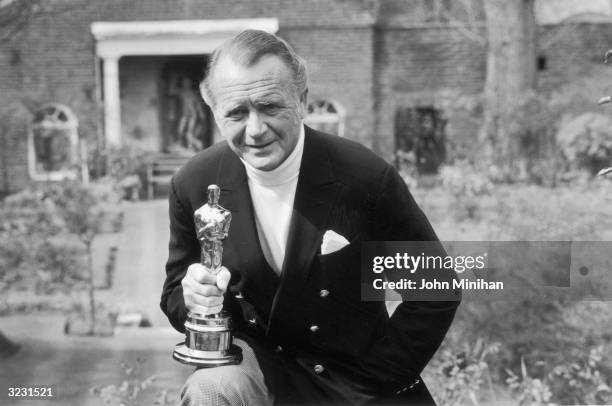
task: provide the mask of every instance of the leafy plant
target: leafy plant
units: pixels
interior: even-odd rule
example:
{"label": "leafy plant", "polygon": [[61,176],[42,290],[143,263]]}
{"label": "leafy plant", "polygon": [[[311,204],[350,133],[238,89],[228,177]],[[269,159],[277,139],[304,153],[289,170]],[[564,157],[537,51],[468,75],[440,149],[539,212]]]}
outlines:
{"label": "leafy plant", "polygon": [[40,244],[34,253],[33,257],[35,262],[45,274],[50,283],[65,284],[74,281],[83,280],[83,275],[84,264],[83,257],[83,248],[77,243],[64,238],[60,239],[54,238],[50,238]]}
{"label": "leafy plant", "polygon": [[473,404],[478,405],[478,394],[483,385],[487,383],[492,387],[492,383],[487,357],[498,353],[500,346],[498,343],[487,344],[485,340],[477,339],[473,345],[466,343],[461,351],[461,348],[454,351],[444,350],[441,353],[441,360],[437,368],[437,373],[444,384],[444,389],[440,403],[446,405],[462,405],[468,398]]}
{"label": "leafy plant", "polygon": [[571,167],[578,169],[585,169],[591,174],[595,174],[603,166],[612,159],[612,132],[609,131],[612,126],[612,119],[601,114],[591,113],[585,113],[564,123],[561,127],[558,136],[563,153]]}
{"label": "leafy plant", "polygon": [[555,386],[558,390],[558,398],[565,403],[588,404],[609,404],[612,399],[612,390],[600,370],[604,357],[604,350],[603,345],[590,350],[587,361],[572,362],[556,366],[550,375],[550,379],[556,383]]}
{"label": "leafy plant", "polygon": [[[604,60],[604,64],[609,64],[612,60],[612,48],[605,53]],[[601,169],[598,173],[599,176],[603,176],[612,173],[612,167]],[[606,97],[602,97],[599,101],[598,104],[606,104],[612,102],[612,96],[604,96]]]}
{"label": "leafy plant", "polygon": [[[569,359],[559,364],[539,378],[534,377],[529,374],[524,359],[521,359],[520,376],[510,370],[506,370],[509,376],[506,382],[519,401],[519,405],[546,405],[559,403],[564,404],[608,404],[612,398],[612,390],[600,370],[604,356],[603,346],[591,348],[586,361]],[[545,365],[540,360],[535,364]]]}
{"label": "leafy plant", "polygon": [[552,397],[551,391],[547,383],[538,378],[534,378],[529,375],[523,358],[521,360],[521,371],[520,376],[509,370],[507,370],[509,377],[506,381],[511,390],[517,395],[518,404],[521,406],[526,405],[548,405],[552,404],[550,401]]}
{"label": "leafy plant", "polygon": [[48,239],[56,235],[61,235],[65,230],[63,223],[56,213],[53,202],[46,200],[45,190],[41,187],[31,187],[20,192],[9,196],[0,203],[0,209],[3,215],[0,221],[0,290],[7,289],[12,286],[20,287],[24,285],[34,286],[35,282],[39,282],[38,274],[47,270],[47,264],[38,262],[41,250]]}
{"label": "leafy plant", "polygon": [[[153,375],[146,377],[141,377],[141,371],[145,360],[141,358],[137,358],[136,363],[132,365],[125,363],[121,363],[120,366],[123,372],[124,378],[119,385],[96,386],[90,389],[91,393],[101,399],[105,404],[127,406],[137,406],[147,399],[143,399],[152,392],[152,387],[158,376]],[[169,405],[175,403],[169,395],[167,390],[162,390],[157,392],[153,393],[154,399],[151,405],[158,406]]]}

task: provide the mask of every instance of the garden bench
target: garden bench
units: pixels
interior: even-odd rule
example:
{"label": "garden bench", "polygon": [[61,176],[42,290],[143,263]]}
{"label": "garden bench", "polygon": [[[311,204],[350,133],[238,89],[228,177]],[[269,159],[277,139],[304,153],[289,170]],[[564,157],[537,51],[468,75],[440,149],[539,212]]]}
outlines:
{"label": "garden bench", "polygon": [[167,154],[160,154],[152,159],[152,160],[147,166],[147,195],[149,200],[153,199],[156,185],[162,185],[166,186],[169,185],[172,177],[178,170],[181,167],[191,158],[190,156]]}

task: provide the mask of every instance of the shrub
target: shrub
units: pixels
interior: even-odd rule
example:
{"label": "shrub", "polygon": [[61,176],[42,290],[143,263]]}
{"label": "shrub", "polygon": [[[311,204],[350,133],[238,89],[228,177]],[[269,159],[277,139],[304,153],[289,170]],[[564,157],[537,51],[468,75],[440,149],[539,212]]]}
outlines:
{"label": "shrub", "polygon": [[509,137],[515,137],[517,141],[518,153],[517,160],[520,164],[520,172],[517,180],[526,180],[533,183],[548,186],[556,185],[561,162],[560,152],[555,137],[559,112],[552,109],[550,100],[543,95],[532,92],[526,94],[513,111],[512,116],[512,125],[510,130]]}
{"label": "shrub", "polygon": [[[600,405],[607,404],[612,400],[612,390],[609,385],[609,377],[605,377],[600,370],[604,352],[603,347],[590,348],[587,358],[574,359],[569,357],[539,377],[534,376],[529,373],[525,361],[521,359],[521,371],[519,375],[507,369],[509,376],[506,381],[509,387],[517,397],[520,405],[538,405],[559,404],[596,404]],[[545,365],[542,361],[535,364]]]}
{"label": "shrub", "polygon": [[42,271],[48,275],[48,282],[53,283],[71,285],[76,281],[82,280],[85,276],[84,271],[86,268],[85,257],[85,253],[82,245],[75,241],[65,238],[59,239],[50,239],[39,244],[34,254],[34,261]]}
{"label": "shrub", "polygon": [[447,339],[432,363],[433,372],[428,378],[435,384],[430,386],[437,402],[444,405],[487,404],[497,404],[507,400],[504,404],[531,405],[575,404],[609,404],[612,399],[612,390],[610,386],[611,372],[605,365],[607,351],[603,346],[590,346],[580,352],[566,352],[560,355],[557,361],[546,362],[536,358],[529,361],[527,357],[520,357],[516,365],[505,367],[498,374],[496,370],[504,363],[504,358],[512,349],[501,343],[491,343],[479,336],[473,339],[462,337],[461,341]]}
{"label": "shrub", "polygon": [[549,378],[553,383],[550,384],[555,388],[555,396],[561,403],[590,404],[609,404],[612,399],[612,390],[609,385],[609,377],[604,377],[600,370],[601,365],[604,358],[604,350],[602,346],[590,349],[586,362],[582,360],[570,362],[556,366],[550,374]]}
{"label": "shrub", "polygon": [[[48,239],[55,235],[60,235],[64,232],[63,223],[56,213],[53,203],[47,200],[45,188],[37,184],[16,194],[8,196],[0,205],[0,209],[3,215],[0,224],[0,289],[8,289],[12,287],[22,288],[30,286],[40,286],[40,281],[49,279],[45,273],[46,266],[39,264],[41,250]],[[56,257],[47,250],[48,255]],[[43,255],[46,261],[47,256]]]}
{"label": "shrub", "polygon": [[26,244],[24,240],[12,237],[5,233],[0,232],[0,281],[6,278],[10,278],[9,273],[19,268],[26,260],[32,248]]}
{"label": "shrub", "polygon": [[559,130],[558,137],[564,156],[573,169],[584,169],[593,175],[612,160],[612,119],[601,114],[591,113],[584,113],[576,117],[570,119],[566,119]]}
{"label": "shrub", "polygon": [[[96,183],[86,186],[73,182],[34,185],[6,198],[0,205],[3,215],[0,226],[0,291],[21,290],[38,294],[47,294],[84,284],[88,286],[91,298],[93,298],[93,278],[91,264],[91,243],[96,235],[105,231],[116,231],[119,209],[117,205],[118,199],[110,183]],[[89,306],[94,309],[93,299]]]}
{"label": "shrub", "polygon": [[465,161],[461,161],[452,166],[443,166],[440,171],[443,186],[451,193],[453,203],[451,207],[456,219],[460,220],[465,218],[472,219],[476,217],[480,198],[488,194],[491,190],[492,185],[488,178]]}

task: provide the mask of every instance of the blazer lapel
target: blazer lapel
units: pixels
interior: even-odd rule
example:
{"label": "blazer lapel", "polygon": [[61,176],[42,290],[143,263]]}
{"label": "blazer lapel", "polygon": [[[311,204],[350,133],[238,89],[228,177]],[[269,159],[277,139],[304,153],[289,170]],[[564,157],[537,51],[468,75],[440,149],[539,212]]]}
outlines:
{"label": "blazer lapel", "polygon": [[286,292],[290,294],[306,282],[312,261],[317,253],[327,226],[331,210],[336,200],[340,185],[335,179],[324,141],[310,129],[306,127],[304,148],[296,192],[285,257],[282,269],[280,285],[272,306],[269,325],[269,329],[281,296]]}

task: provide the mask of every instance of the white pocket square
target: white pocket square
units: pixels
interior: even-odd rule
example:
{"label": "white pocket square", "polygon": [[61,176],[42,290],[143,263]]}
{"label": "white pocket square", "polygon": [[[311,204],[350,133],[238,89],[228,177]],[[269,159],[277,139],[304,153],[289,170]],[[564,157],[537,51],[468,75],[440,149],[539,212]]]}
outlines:
{"label": "white pocket square", "polygon": [[350,243],[344,236],[340,235],[332,230],[327,230],[324,235],[320,249],[321,254],[324,255],[332,253],[338,251]]}

